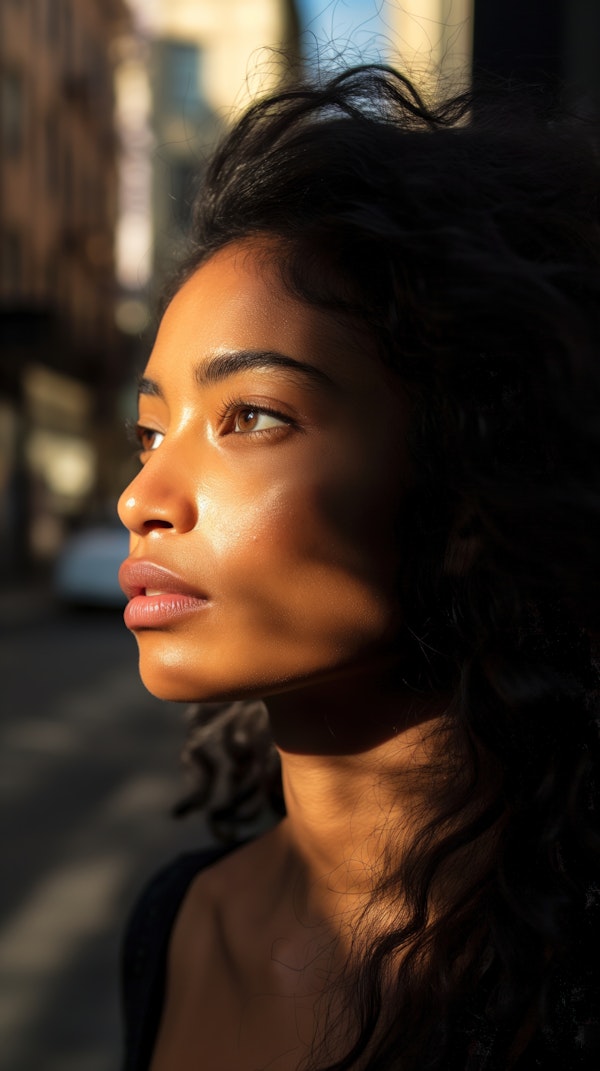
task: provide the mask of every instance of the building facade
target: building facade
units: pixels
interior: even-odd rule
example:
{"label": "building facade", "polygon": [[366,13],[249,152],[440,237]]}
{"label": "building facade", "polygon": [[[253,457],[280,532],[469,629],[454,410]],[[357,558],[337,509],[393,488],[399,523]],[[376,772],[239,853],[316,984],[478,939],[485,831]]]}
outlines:
{"label": "building facade", "polygon": [[[121,110],[128,113],[127,103],[137,91],[140,107],[138,127],[140,144],[144,141],[144,126],[151,131],[152,146],[149,153],[148,194],[150,209],[146,216],[146,233],[142,239],[143,220],[139,216],[123,229],[124,240],[121,247],[121,274],[128,288],[146,278],[151,280],[150,305],[166,276],[176,262],[188,222],[191,199],[203,169],[205,159],[221,133],[254,94],[268,91],[281,81],[298,61],[300,26],[295,0],[202,0],[155,0],[150,5],[142,0],[131,0],[140,45],[138,69],[133,63],[122,71]],[[141,78],[147,77],[148,90],[145,101],[140,91]],[[142,161],[138,155],[137,174],[142,175]],[[143,249],[152,251],[142,257]]]}
{"label": "building facade", "polygon": [[68,521],[98,492],[100,452],[95,441],[111,403],[111,395],[120,376],[121,343],[115,324],[114,236],[117,212],[117,144],[114,119],[113,43],[128,25],[128,10],[122,0],[3,0],[0,9],[0,545],[12,570],[34,558],[52,554]]}
{"label": "building facade", "polygon": [[389,0],[384,8],[391,31],[392,58],[415,82],[428,101],[433,102],[446,93],[468,88],[471,77],[474,6],[475,0]]}

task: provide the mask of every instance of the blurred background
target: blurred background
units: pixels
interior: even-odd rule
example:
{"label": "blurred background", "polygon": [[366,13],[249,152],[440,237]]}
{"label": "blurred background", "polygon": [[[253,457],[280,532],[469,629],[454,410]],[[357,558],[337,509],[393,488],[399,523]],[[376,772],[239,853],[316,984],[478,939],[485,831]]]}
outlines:
{"label": "blurred background", "polygon": [[489,73],[564,95],[582,113],[593,111],[600,86],[600,4],[593,0],[159,0],[0,0],[0,669],[2,685],[2,833],[4,876],[0,888],[0,1052],[9,1071],[108,1071],[119,1066],[119,1026],[117,980],[119,931],[136,891],[154,868],[181,850],[208,842],[201,816],[175,824],[168,812],[184,788],[177,762],[183,734],[182,710],[149,698],[137,680],[135,643],[122,626],[116,568],[126,553],[126,538],[115,522],[115,500],[134,470],[124,430],[125,417],[134,415],[134,381],[152,345],[157,294],[177,262],[195,188],[212,145],[250,98],[283,82],[297,69],[368,60],[392,61],[413,75],[431,97]]}

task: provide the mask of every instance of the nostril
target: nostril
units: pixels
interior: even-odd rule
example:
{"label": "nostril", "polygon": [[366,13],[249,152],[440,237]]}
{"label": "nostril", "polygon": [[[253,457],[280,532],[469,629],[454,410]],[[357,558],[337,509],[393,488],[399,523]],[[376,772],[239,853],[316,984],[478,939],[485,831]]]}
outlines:
{"label": "nostril", "polygon": [[157,519],[152,519],[144,522],[142,527],[146,532],[150,531],[154,529],[161,529],[159,528],[169,529],[173,527],[171,523],[165,520]]}

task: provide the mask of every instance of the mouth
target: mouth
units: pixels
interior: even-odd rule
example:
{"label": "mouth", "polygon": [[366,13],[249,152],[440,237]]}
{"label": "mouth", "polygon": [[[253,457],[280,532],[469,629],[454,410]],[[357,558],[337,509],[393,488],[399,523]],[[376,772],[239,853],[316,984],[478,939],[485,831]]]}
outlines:
{"label": "mouth", "polygon": [[132,630],[159,629],[177,624],[178,620],[207,607],[210,603],[207,595],[188,583],[185,579],[165,568],[154,563],[143,560],[127,559],[119,568],[119,582],[129,600],[124,615],[125,625]]}
{"label": "mouth", "polygon": [[128,558],[122,564],[119,570],[119,583],[127,597],[131,599],[141,596],[147,597],[168,596],[188,596],[204,602],[208,601],[207,593],[199,590],[183,578],[165,567],[143,559],[136,559]]}

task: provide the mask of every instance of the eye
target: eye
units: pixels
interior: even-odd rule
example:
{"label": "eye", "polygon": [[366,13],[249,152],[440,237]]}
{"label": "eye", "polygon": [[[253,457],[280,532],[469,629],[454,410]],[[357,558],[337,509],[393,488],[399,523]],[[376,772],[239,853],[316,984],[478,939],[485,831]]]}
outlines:
{"label": "eye", "polygon": [[137,425],[135,431],[141,452],[150,452],[156,450],[161,444],[164,439],[164,434],[154,429]]}
{"label": "eye", "polygon": [[280,415],[274,412],[256,407],[249,407],[240,408],[236,414],[233,423],[233,433],[244,433],[266,431],[272,428],[286,426],[291,422]]}

